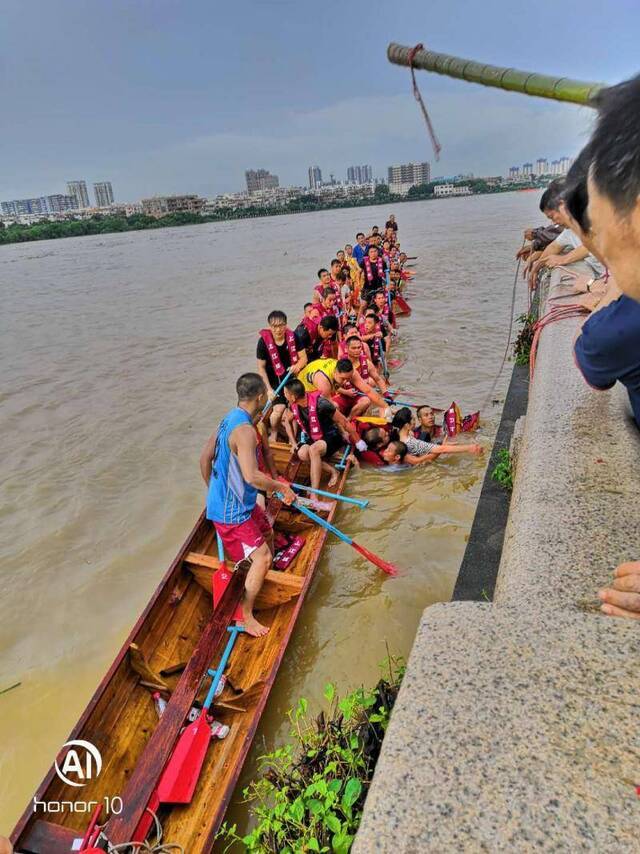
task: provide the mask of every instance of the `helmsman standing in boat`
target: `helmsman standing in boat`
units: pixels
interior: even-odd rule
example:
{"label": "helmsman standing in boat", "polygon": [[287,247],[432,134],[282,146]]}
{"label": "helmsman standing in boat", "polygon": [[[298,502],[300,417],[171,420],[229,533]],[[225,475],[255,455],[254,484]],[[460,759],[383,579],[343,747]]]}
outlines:
{"label": "helmsman standing in boat", "polygon": [[256,373],[247,373],[240,376],[236,384],[238,403],[225,417],[204,448],[200,460],[201,473],[208,487],[206,515],[213,523],[222,540],[227,555],[236,563],[249,559],[251,565],[246,578],[243,605],[244,626],[247,633],[256,637],[266,634],[269,629],[257,621],[253,613],[253,606],[272,562],[272,530],[265,513],[256,503],[258,490],[269,492],[279,490],[284,496],[284,503],[291,504],[295,499],[295,494],[287,483],[273,479],[259,470],[257,452],[257,436],[253,421],[267,401],[267,390],[263,379]]}

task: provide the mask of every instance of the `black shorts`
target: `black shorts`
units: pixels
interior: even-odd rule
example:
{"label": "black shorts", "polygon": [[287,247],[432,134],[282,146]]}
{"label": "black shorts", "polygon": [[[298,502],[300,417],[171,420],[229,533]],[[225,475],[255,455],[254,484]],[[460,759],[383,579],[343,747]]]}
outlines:
{"label": "black shorts", "polygon": [[335,431],[325,435],[325,441],[327,445],[327,451],[325,457],[328,460],[339,450],[344,446],[345,442],[342,436],[339,432]]}

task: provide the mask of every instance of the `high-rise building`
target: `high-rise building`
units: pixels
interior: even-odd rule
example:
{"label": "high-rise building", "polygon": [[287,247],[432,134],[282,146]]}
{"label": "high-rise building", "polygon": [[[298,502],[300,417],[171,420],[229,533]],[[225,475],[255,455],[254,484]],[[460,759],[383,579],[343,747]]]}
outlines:
{"label": "high-rise building", "polygon": [[319,166],[310,166],[308,170],[308,180],[310,189],[316,189],[322,185],[322,175],[321,170]]}
{"label": "high-rise building", "polygon": [[79,208],[88,208],[90,205],[86,181],[82,180],[78,181],[73,181],[67,182],[67,189],[68,195],[75,197]]}
{"label": "high-rise building", "polygon": [[533,172],[533,164],[530,162],[528,162],[523,164],[522,169],[522,173],[523,177],[527,177],[531,175]]}
{"label": "high-rise building", "polygon": [[431,178],[430,169],[430,164],[427,162],[416,164],[412,163],[393,166],[388,167],[388,180],[390,192],[405,195],[412,186],[430,183]]}
{"label": "high-rise building", "polygon": [[259,169],[257,170],[249,170],[245,171],[245,175],[247,187],[247,192],[252,193],[259,192],[279,187],[279,179],[277,175],[272,174],[267,170]]}
{"label": "high-rise building", "polygon": [[372,183],[372,167],[369,165],[363,165],[361,166],[350,166],[347,170],[347,180],[352,183],[359,184]]}
{"label": "high-rise building", "polygon": [[46,196],[49,212],[56,213],[76,209],[79,207],[75,196],[60,194]]}
{"label": "high-rise building", "polygon": [[520,177],[520,168],[517,166],[513,166],[509,168],[509,178],[512,180],[516,179]]}
{"label": "high-rise building", "polygon": [[38,197],[36,198],[31,198],[14,200],[1,203],[0,207],[3,215],[8,216],[39,215],[45,215],[49,212],[46,197]]}
{"label": "high-rise building", "polygon": [[94,183],[94,191],[97,207],[107,207],[114,203],[114,198],[111,181]]}
{"label": "high-rise building", "polygon": [[572,158],[567,156],[563,156],[559,161],[559,166],[560,174],[566,174],[571,166],[572,162]]}
{"label": "high-rise building", "polygon": [[542,175],[549,174],[549,167],[548,162],[546,158],[538,158],[536,162],[536,175]]}

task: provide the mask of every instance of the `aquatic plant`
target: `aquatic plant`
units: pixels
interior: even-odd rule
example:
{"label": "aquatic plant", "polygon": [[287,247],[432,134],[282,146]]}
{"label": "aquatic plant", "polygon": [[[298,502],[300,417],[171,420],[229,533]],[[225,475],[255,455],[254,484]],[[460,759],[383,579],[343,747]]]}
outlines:
{"label": "aquatic plant", "polygon": [[499,484],[509,491],[513,489],[513,466],[511,457],[508,449],[502,449],[498,452],[497,459],[498,461],[491,474],[492,479],[496,480]]}
{"label": "aquatic plant", "polygon": [[513,353],[516,365],[528,365],[534,333],[534,325],[536,321],[536,316],[531,313],[524,313],[517,318],[517,322],[523,325],[514,343],[513,348]]}
{"label": "aquatic plant", "polygon": [[399,659],[389,659],[384,666],[386,671],[373,690],[358,689],[341,699],[336,696],[335,684],[327,684],[324,694],[329,705],[312,720],[308,715],[308,701],[302,697],[294,711],[288,712],[291,723],[291,742],[259,758],[260,778],[251,782],[242,792],[255,826],[245,837],[238,834],[237,825],[222,824],[218,839],[228,843],[226,851],[240,843],[251,854],[274,852],[281,854],[313,851],[348,854],[361,818],[363,806],[404,671],[404,665]]}

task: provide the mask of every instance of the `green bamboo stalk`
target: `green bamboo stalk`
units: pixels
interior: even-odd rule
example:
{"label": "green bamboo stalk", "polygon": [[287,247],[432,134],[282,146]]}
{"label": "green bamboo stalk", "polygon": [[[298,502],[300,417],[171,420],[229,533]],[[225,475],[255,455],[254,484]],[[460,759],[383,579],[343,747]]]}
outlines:
{"label": "green bamboo stalk", "polygon": [[[591,101],[600,89],[608,84],[576,80],[490,65],[428,50],[422,48],[416,51],[413,61],[413,67],[464,80],[533,96],[574,103],[585,106],[592,106]],[[395,64],[409,67],[412,48],[394,43],[390,43],[387,50],[388,60]]]}

